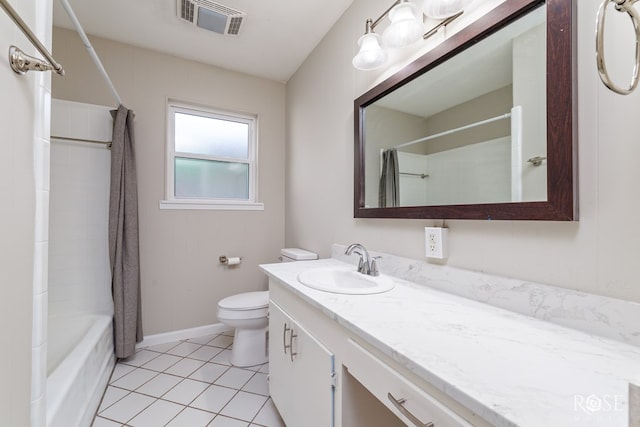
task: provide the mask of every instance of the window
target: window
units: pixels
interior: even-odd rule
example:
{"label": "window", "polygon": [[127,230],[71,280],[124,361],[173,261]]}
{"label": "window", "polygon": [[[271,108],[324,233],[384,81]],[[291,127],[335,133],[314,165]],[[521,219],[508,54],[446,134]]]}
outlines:
{"label": "window", "polygon": [[168,106],[168,120],[166,181],[167,199],[159,204],[162,209],[246,209],[261,210],[264,206],[256,201],[256,154],[257,150],[256,133],[256,116],[226,112],[169,101]]}

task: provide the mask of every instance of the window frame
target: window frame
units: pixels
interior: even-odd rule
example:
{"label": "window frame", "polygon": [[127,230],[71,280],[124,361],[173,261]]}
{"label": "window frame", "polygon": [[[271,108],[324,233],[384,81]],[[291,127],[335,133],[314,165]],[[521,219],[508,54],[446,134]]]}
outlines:
{"label": "window frame", "polygon": [[[165,200],[161,200],[159,205],[160,209],[193,209],[204,210],[211,209],[234,210],[264,210],[264,205],[258,201],[258,116],[253,114],[234,112],[217,108],[167,99],[166,111]],[[234,163],[243,163],[248,165],[249,175],[248,180],[249,190],[248,199],[204,198],[175,197],[175,158],[183,158]],[[248,155],[246,159],[185,152],[179,152],[175,150],[175,117],[177,113],[189,114],[198,116],[247,124],[249,133],[248,138]]]}

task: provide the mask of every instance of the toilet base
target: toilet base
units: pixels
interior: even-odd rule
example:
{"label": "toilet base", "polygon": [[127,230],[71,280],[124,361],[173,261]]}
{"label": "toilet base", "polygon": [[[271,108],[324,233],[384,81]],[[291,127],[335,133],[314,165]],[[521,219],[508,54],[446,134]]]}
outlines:
{"label": "toilet base", "polygon": [[266,337],[268,327],[256,329],[240,329],[236,328],[230,360],[231,364],[238,367],[246,367],[258,365],[268,362],[267,341]]}

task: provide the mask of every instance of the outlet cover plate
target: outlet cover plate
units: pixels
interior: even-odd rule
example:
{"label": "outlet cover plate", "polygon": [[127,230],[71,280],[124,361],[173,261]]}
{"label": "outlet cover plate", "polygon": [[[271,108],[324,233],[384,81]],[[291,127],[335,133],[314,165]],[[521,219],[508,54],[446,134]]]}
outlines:
{"label": "outlet cover plate", "polygon": [[448,256],[448,246],[447,242],[448,232],[448,228],[438,227],[425,227],[425,249],[426,257],[436,259],[446,259]]}

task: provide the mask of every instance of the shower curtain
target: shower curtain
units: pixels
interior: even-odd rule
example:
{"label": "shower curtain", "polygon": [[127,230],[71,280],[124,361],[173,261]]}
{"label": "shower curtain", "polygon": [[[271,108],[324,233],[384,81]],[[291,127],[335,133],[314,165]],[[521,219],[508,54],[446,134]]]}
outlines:
{"label": "shower curtain", "polygon": [[382,170],[379,187],[379,207],[394,207],[399,206],[399,171],[398,158],[396,148],[382,151]]}
{"label": "shower curtain", "polygon": [[111,152],[111,179],[109,209],[109,250],[112,273],[112,290],[114,302],[114,341],[116,358],[126,358],[134,354],[136,343],[143,339],[141,316],[138,228],[137,186],[134,150],[134,131],[133,127],[134,113],[120,104],[119,109],[110,111],[114,119]]}

